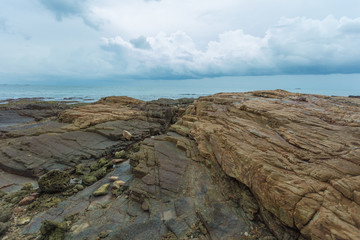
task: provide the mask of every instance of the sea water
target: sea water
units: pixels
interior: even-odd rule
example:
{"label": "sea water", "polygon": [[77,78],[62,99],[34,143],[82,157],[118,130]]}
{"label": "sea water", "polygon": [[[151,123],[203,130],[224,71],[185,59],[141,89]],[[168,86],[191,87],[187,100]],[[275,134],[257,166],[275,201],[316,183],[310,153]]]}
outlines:
{"label": "sea water", "polygon": [[209,95],[221,92],[243,92],[257,90],[264,90],[281,89],[293,92],[338,96],[360,95],[360,74],[336,74],[332,75],[292,75],[270,76],[252,76],[230,77],[205,78],[201,79],[169,80],[126,80],[120,79],[117,81],[101,81],[88,83],[87,81],[80,81],[70,84],[49,81],[44,83],[12,84],[0,84],[0,100],[23,98],[33,98],[40,97],[46,100],[58,100],[91,102],[107,96],[127,96],[143,100],[152,100],[160,98],[170,98],[174,99],[188,97],[197,97]]}

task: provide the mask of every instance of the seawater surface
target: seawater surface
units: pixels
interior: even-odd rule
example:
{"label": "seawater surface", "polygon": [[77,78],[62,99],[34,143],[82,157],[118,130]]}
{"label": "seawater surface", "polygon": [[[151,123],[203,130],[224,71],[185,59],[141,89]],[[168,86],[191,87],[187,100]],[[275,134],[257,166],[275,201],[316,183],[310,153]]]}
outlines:
{"label": "seawater surface", "polygon": [[160,98],[170,98],[174,99],[188,97],[198,97],[223,92],[243,92],[257,90],[264,90],[281,89],[293,92],[341,96],[360,95],[360,74],[335,74],[333,75],[294,75],[225,77],[179,80],[123,80],[108,82],[100,82],[89,84],[85,81],[78,81],[74,84],[62,84],[49,81],[48,83],[14,84],[0,84],[0,100],[23,98],[32,98],[41,97],[47,100],[61,100],[91,102],[107,96],[128,96],[143,100],[152,100]]}

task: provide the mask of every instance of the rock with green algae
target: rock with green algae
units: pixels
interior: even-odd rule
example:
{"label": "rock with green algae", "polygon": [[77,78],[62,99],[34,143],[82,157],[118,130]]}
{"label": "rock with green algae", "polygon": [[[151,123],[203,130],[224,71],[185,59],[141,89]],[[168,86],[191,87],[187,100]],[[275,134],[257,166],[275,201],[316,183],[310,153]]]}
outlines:
{"label": "rock with green algae", "polygon": [[70,175],[66,172],[59,170],[55,169],[50,171],[44,175],[39,178],[38,183],[39,187],[43,192],[48,193],[53,193],[62,192],[66,190],[70,185]]}
{"label": "rock with green algae", "polygon": [[89,167],[84,164],[80,164],[76,166],[76,174],[83,175],[88,175],[91,171],[90,167]]}
{"label": "rock with green algae", "polygon": [[40,230],[41,234],[44,240],[62,240],[65,238],[65,234],[68,230],[68,225],[66,222],[62,222],[60,223],[47,220],[45,220],[44,222],[43,220]]}
{"label": "rock with green algae", "polygon": [[90,175],[86,175],[82,177],[82,181],[84,185],[89,186],[93,184],[97,181],[97,178],[94,176]]}
{"label": "rock with green algae", "polygon": [[0,222],[7,223],[5,222],[9,221],[12,215],[12,212],[10,208],[4,207],[0,207]]}
{"label": "rock with green algae", "polygon": [[122,150],[118,152],[115,152],[115,157],[118,158],[125,158],[126,156],[126,152],[123,150]]}
{"label": "rock with green algae", "polygon": [[4,200],[9,203],[16,204],[22,200],[25,196],[29,195],[30,191],[28,190],[21,190],[11,193],[8,194],[3,197]]}
{"label": "rock with green algae", "polygon": [[95,171],[90,173],[90,175],[95,176],[97,179],[98,180],[104,177],[107,173],[107,168],[105,167],[103,167]]}
{"label": "rock with green algae", "polygon": [[110,161],[109,161],[105,158],[100,158],[97,162],[92,164],[90,167],[91,170],[94,171],[95,171],[105,166],[106,167],[107,167]]}
{"label": "rock with green algae", "polygon": [[0,236],[1,236],[7,232],[9,225],[5,223],[1,222],[0,223]]}
{"label": "rock with green algae", "polygon": [[106,183],[108,184],[104,184],[95,191],[93,193],[94,196],[102,196],[107,194],[109,190],[110,184],[111,183]]}

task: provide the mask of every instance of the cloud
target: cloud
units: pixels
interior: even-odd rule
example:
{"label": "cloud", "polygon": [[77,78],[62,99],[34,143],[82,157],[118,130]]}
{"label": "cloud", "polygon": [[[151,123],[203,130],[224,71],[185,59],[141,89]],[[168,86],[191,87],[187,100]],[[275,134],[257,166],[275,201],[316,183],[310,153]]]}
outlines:
{"label": "cloud", "polygon": [[96,30],[98,30],[100,26],[100,21],[94,17],[90,8],[88,4],[88,0],[38,0],[43,6],[54,14],[57,21],[61,21],[65,18],[73,17],[77,17],[81,18],[86,25]]}
{"label": "cloud", "polygon": [[184,78],[221,76],[281,74],[319,74],[342,73],[360,73],[360,49],[358,45],[360,37],[360,18],[355,19],[343,18],[337,19],[331,15],[322,20],[316,20],[308,18],[282,18],[277,25],[268,29],[264,37],[256,37],[245,33],[241,30],[228,31],[220,34],[218,40],[209,42],[206,50],[202,51],[196,48],[194,41],[184,32],[179,31],[169,35],[161,33],[153,37],[141,37],[127,41],[120,37],[110,38],[103,38],[102,49],[112,54],[108,61],[113,67],[114,73],[129,75],[136,77],[151,78]]}

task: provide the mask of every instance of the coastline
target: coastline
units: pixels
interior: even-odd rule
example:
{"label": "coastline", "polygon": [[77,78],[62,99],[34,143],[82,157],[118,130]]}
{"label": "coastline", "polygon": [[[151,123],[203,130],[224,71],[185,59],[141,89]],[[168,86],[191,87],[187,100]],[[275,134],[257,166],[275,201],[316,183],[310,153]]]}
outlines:
{"label": "coastline", "polygon": [[[67,239],[76,239],[82,237],[98,237],[101,232],[107,239],[132,238],[148,235],[158,239],[193,237],[223,238],[240,237],[255,239],[310,238],[326,239],[330,236],[357,236],[359,229],[350,221],[360,214],[359,190],[356,182],[360,174],[357,143],[360,126],[359,118],[360,98],[337,97],[292,93],[280,90],[239,93],[220,93],[195,99],[160,99],[152,101],[143,101],[127,97],[105,97],[94,103],[75,103],[31,101],[35,99],[0,105],[0,112],[6,121],[14,120],[14,126],[0,127],[0,168],[4,170],[0,178],[2,186],[7,186],[10,181],[17,182],[16,186],[5,187],[0,208],[11,210],[6,236],[18,238],[51,235],[52,231],[39,231],[46,219]],[[59,169],[69,175],[74,183],[64,190],[49,194],[36,187],[39,178],[54,169]],[[108,180],[112,176],[124,182],[123,187],[115,188],[116,183]],[[31,188],[20,190],[27,178],[33,179]],[[35,194],[30,203],[19,206],[21,201]],[[19,224],[19,219],[29,219],[25,224]],[[101,196],[93,195],[102,188]],[[69,221],[69,215],[77,215]],[[60,227],[66,223],[70,228]],[[91,183],[87,182],[90,178],[95,178]],[[341,209],[337,204],[347,207]],[[95,217],[98,212],[102,217]]]}

